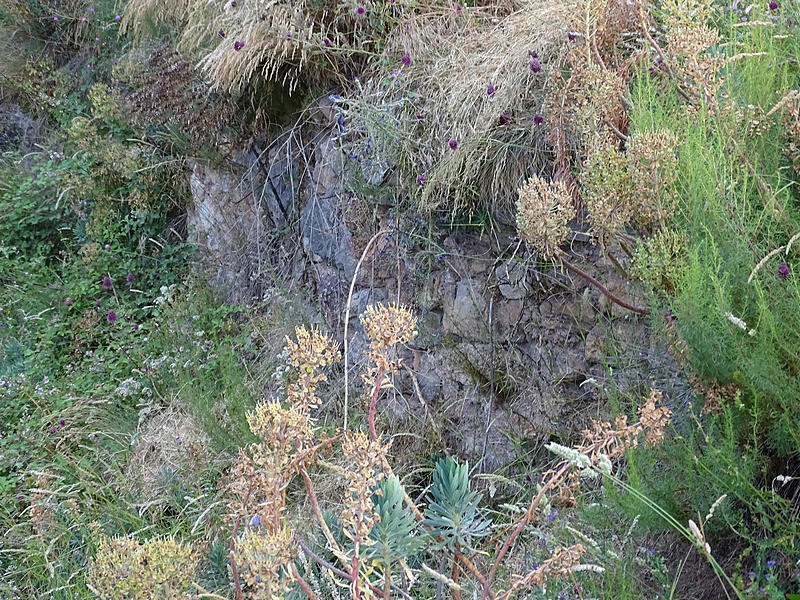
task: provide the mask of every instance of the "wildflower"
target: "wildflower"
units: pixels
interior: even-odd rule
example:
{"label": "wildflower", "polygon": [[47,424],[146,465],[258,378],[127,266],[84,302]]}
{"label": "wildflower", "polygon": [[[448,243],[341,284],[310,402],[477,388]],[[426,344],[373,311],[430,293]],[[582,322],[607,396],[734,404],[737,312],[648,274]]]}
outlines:
{"label": "wildflower", "polygon": [[87,22],[87,18],[84,16],[83,18],[82,16],[81,22],[85,22],[83,23]]}
{"label": "wildflower", "polygon": [[100,300],[96,300],[95,303],[95,307],[98,308],[100,307]]}
{"label": "wildflower", "polygon": [[251,527],[257,527],[261,524],[260,517],[257,515],[253,517],[252,518],[250,522]]}
{"label": "wildflower", "polygon": [[90,13],[94,13],[95,11],[95,9],[94,8],[90,8],[89,11]]}
{"label": "wildflower", "polygon": [[487,95],[489,96],[493,96],[496,90],[492,83],[490,83],[487,88]]}
{"label": "wildflower", "polygon": [[114,310],[109,310],[106,318],[107,318],[108,323],[112,323],[116,322],[118,318],[117,315]]}
{"label": "wildflower", "polygon": [[454,139],[450,139],[449,142],[449,146],[451,149],[452,150],[456,150],[458,146],[458,142]]}
{"label": "wildflower", "polygon": [[121,20],[121,16],[119,14],[115,15],[115,21],[119,21]]}
{"label": "wildflower", "polygon": [[777,270],[777,274],[779,278],[783,280],[787,280],[790,274],[790,270],[789,266],[785,263],[781,263]]}
{"label": "wildflower", "polygon": [[538,113],[534,115],[533,120],[533,121],[535,125],[541,125],[543,122],[543,116]]}
{"label": "wildflower", "polygon": [[72,298],[71,297],[67,297],[65,300],[65,305],[68,307],[72,306],[74,302]]}
{"label": "wildflower", "polygon": [[135,278],[135,277],[133,273],[129,273],[126,279],[128,283],[130,283],[134,282]]}
{"label": "wildflower", "polygon": [[51,427],[50,429],[50,433],[54,434],[57,431],[55,427]]}
{"label": "wildflower", "polygon": [[224,30],[220,29],[217,33],[220,38],[224,38],[225,37],[225,33]]}
{"label": "wildflower", "polygon": [[772,559],[769,559],[766,564],[769,569],[774,568],[776,565],[776,560]]}
{"label": "wildflower", "polygon": [[58,16],[54,16],[53,19],[55,21],[59,21],[59,20]]}
{"label": "wildflower", "polygon": [[538,73],[540,72],[542,68],[541,64],[537,58],[533,57],[531,60],[529,65],[532,72],[534,73]]}
{"label": "wildflower", "polygon": [[231,3],[231,7],[235,7],[234,8],[238,5],[237,4],[236,0],[232,0]]}
{"label": "wildflower", "polygon": [[748,573],[748,576],[751,581],[756,579],[756,573],[752,571]]}
{"label": "wildflower", "polygon": [[422,174],[420,174],[416,176],[416,181],[418,185],[423,185],[427,180],[426,176]]}
{"label": "wildflower", "polygon": [[509,112],[505,112],[499,117],[499,121],[500,125],[505,125],[509,124],[511,120],[511,116]]}
{"label": "wildflower", "polygon": [[112,289],[112,282],[109,276],[104,276],[102,280],[102,285],[103,289],[108,290]]}
{"label": "wildflower", "polygon": [[568,35],[568,40],[571,42],[575,40],[577,38],[578,34],[578,33],[573,31],[569,31],[567,35]]}
{"label": "wildflower", "polygon": [[402,64],[406,66],[408,66],[411,64],[411,60],[410,55],[406,52],[401,59]]}
{"label": "wildflower", "polygon": [[357,14],[362,15],[365,13],[365,9],[364,7],[359,5],[356,10]]}
{"label": "wildflower", "polygon": [[64,419],[62,419],[59,421],[59,425],[62,427],[64,427],[66,423]]}
{"label": "wildflower", "polygon": [[557,511],[553,510],[547,515],[547,517],[546,518],[548,522],[551,522],[555,520],[557,515]]}
{"label": "wildflower", "polygon": [[324,37],[326,38],[323,38],[323,42],[326,47],[330,47],[332,45],[331,41],[328,37]]}
{"label": "wildflower", "polygon": [[234,50],[238,52],[239,51],[244,47],[245,43],[244,41],[236,41],[234,44]]}
{"label": "wildflower", "polygon": [[769,10],[772,11],[773,11],[777,10],[779,6],[777,1],[773,0],[774,1],[769,2]]}

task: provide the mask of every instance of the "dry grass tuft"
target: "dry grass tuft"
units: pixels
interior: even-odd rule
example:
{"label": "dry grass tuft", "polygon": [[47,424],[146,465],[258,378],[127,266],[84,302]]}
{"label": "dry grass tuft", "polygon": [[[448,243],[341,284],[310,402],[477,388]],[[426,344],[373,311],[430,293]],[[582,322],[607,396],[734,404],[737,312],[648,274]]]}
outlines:
{"label": "dry grass tuft", "polygon": [[142,503],[159,503],[169,491],[172,476],[196,475],[206,466],[211,458],[208,451],[210,440],[201,427],[179,403],[173,402],[144,423],[140,428],[133,445],[126,470],[126,479],[131,487]]}
{"label": "dry grass tuft", "polygon": [[385,160],[388,168],[399,167],[409,190],[424,211],[443,208],[465,209],[489,205],[497,214],[512,215],[517,188],[525,179],[544,170],[547,162],[542,149],[545,141],[544,126],[533,117],[540,112],[549,69],[558,68],[567,38],[569,4],[534,1],[520,4],[510,14],[479,8],[433,12],[414,16],[390,35],[385,54],[391,66],[356,86],[354,97],[337,103],[343,111],[348,134],[342,138],[352,154],[371,161]]}

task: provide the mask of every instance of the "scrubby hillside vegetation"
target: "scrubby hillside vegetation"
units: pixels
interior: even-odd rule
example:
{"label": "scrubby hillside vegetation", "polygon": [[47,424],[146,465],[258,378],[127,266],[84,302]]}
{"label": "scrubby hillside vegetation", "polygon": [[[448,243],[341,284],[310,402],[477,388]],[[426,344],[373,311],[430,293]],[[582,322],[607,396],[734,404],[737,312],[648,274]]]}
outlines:
{"label": "scrubby hillside vegetation", "polygon": [[800,599],[800,5],[798,1],[501,0],[0,0],[0,547],[0,600],[302,599],[511,600]]}

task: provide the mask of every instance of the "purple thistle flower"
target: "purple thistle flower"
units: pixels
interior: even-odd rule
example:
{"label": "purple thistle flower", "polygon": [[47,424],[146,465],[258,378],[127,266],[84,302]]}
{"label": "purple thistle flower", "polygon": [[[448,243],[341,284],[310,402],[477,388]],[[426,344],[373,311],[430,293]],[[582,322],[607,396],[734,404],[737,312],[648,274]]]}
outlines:
{"label": "purple thistle flower", "polygon": [[356,11],[358,15],[362,15],[365,13],[365,9],[364,7],[359,5],[356,10]]}
{"label": "purple thistle flower", "polygon": [[770,11],[774,11],[778,9],[779,7],[778,2],[774,0],[770,2],[769,3],[769,9]]}
{"label": "purple thistle flower", "polygon": [[107,319],[108,323],[112,323],[116,322],[118,318],[117,315],[114,310],[109,310],[107,315]]}
{"label": "purple thistle flower", "polygon": [[232,0],[231,3],[231,7],[235,7],[234,8],[238,5],[237,4],[236,0]]}
{"label": "purple thistle flower", "polygon": [[135,277],[133,273],[129,273],[126,279],[128,283],[130,283],[134,282],[135,278]]}
{"label": "purple thistle flower", "polygon": [[578,33],[573,31],[569,31],[567,35],[568,35],[568,40],[571,42],[575,40],[577,38],[578,34]]}
{"label": "purple thistle flower", "polygon": [[59,20],[58,16],[54,16],[53,19],[53,20],[57,22],[58,20],[59,22]]}
{"label": "purple thistle flower", "polygon": [[401,59],[402,64],[408,67],[411,63],[411,58],[410,56],[407,52]]}
{"label": "purple thistle flower", "polygon": [[238,52],[239,51],[244,47],[245,43],[244,41],[236,41],[233,46],[234,50]]}
{"label": "purple thistle flower", "polygon": [[64,419],[62,419],[59,421],[59,425],[62,427],[64,427],[66,423]]}
{"label": "purple thistle flower", "polygon": [[323,42],[326,47],[330,47],[332,44],[330,39],[326,37],[324,39],[323,37]]}
{"label": "purple thistle flower", "polygon": [[55,427],[51,427],[50,429],[50,433],[52,434],[56,433],[56,429]]}
{"label": "purple thistle flower", "polygon": [[535,51],[531,51],[530,56],[534,59],[538,59],[538,53]]}
{"label": "purple thistle flower", "polygon": [[121,20],[121,16],[119,14],[115,15],[115,21],[119,21]]}
{"label": "purple thistle flower", "polygon": [[109,276],[104,276],[102,280],[102,285],[103,289],[108,290],[112,289],[112,282]]}
{"label": "purple thistle flower", "polygon": [[449,146],[451,149],[452,150],[456,150],[458,146],[458,142],[454,139],[450,139],[449,142]]}
{"label": "purple thistle flower", "polygon": [[787,280],[790,274],[790,270],[789,266],[785,263],[781,263],[777,270],[777,274],[779,278],[783,280]]}
{"label": "purple thistle flower", "polygon": [[536,125],[540,125],[543,123],[544,119],[542,115],[538,113],[534,115],[533,119],[533,123]]}
{"label": "purple thistle flower", "polygon": [[506,112],[499,117],[499,121],[500,125],[506,125],[510,123],[511,121],[511,117],[510,113]]}
{"label": "purple thistle flower", "polygon": [[96,300],[95,303],[95,307],[99,308],[101,303],[100,304],[100,300]]}
{"label": "purple thistle flower", "polygon": [[225,37],[225,33],[224,30],[220,29],[217,33],[220,38],[224,38]]}
{"label": "purple thistle flower", "polygon": [[426,183],[427,179],[425,175],[421,174],[420,174],[416,176],[416,181],[418,185],[423,185]]}
{"label": "purple thistle flower", "polygon": [[489,96],[493,96],[496,90],[492,83],[490,83],[487,88],[487,95]]}
{"label": "purple thistle flower", "polygon": [[74,302],[72,298],[71,297],[67,297],[65,300],[65,304],[67,307],[71,307],[72,306]]}
{"label": "purple thistle flower", "polygon": [[542,68],[541,64],[537,58],[533,57],[531,60],[529,65],[532,72],[534,73],[538,73],[540,72]]}

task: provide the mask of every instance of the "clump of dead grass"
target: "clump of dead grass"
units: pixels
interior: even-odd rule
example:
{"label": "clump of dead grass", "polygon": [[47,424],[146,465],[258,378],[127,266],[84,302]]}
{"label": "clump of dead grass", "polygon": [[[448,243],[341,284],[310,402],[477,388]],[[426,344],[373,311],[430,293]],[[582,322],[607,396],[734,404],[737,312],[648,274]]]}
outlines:
{"label": "clump of dead grass", "polygon": [[205,432],[192,416],[177,402],[172,402],[141,424],[133,443],[127,467],[125,472],[127,484],[135,497],[143,504],[157,504],[164,501],[170,490],[171,479],[175,476],[195,480],[208,465],[211,458],[209,451],[210,440]]}
{"label": "clump of dead grass", "polygon": [[566,40],[570,4],[535,1],[499,9],[473,8],[415,15],[390,35],[384,56],[389,67],[374,72],[371,78],[356,82],[347,98],[335,98],[335,106],[344,117],[336,133],[351,158],[358,159],[365,168],[381,161],[386,170],[399,169],[404,186],[424,211],[446,208],[457,210],[489,205],[496,214],[512,215],[516,190],[525,179],[546,169],[544,125],[534,118],[541,110],[548,70],[559,68]]}

